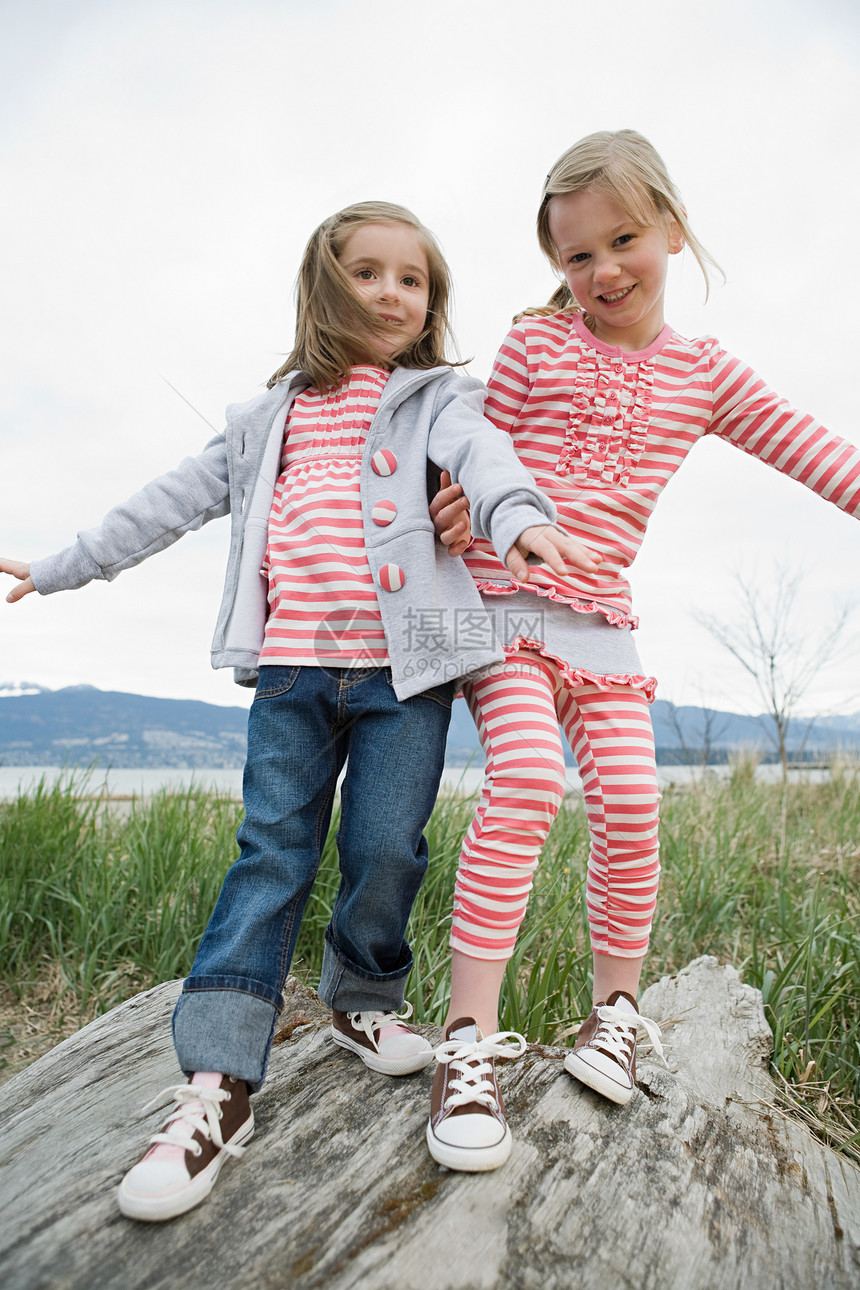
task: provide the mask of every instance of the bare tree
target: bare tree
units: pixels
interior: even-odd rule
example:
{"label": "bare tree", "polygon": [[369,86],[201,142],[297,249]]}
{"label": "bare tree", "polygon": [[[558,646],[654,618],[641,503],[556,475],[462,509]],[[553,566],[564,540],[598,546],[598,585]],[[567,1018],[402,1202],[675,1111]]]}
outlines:
{"label": "bare tree", "polygon": [[696,713],[698,718],[694,722],[682,720],[682,711],[673,701],[667,701],[665,712],[666,719],[676,738],[683,757],[683,764],[690,766],[697,764],[704,770],[709,766],[716,742],[724,731],[726,726],[725,715],[705,705],[683,709],[687,714]]}
{"label": "bare tree", "polygon": [[753,680],[766,710],[765,729],[776,749],[785,780],[788,767],[788,733],[800,700],[816,677],[825,666],[836,661],[846,648],[842,638],[856,606],[846,601],[822,630],[812,631],[803,625],[798,600],[804,574],[777,567],[769,587],[765,589],[737,575],[739,613],[728,625],[709,613],[699,612],[692,616],[730,653]]}
{"label": "bare tree", "polygon": [[710,763],[715,742],[724,733],[726,726],[726,719],[721,713],[707,706],[702,706],[699,710],[701,718],[701,764],[704,771]]}
{"label": "bare tree", "polygon": [[682,764],[688,766],[693,764],[694,751],[688,744],[686,732],[680,717],[680,711],[675,703],[667,700],[665,711],[667,721],[678,743],[682,756]]}

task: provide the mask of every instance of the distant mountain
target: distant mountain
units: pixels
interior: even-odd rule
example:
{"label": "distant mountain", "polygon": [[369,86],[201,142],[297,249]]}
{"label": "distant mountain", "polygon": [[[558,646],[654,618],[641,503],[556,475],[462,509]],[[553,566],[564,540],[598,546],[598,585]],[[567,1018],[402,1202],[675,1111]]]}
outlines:
{"label": "distant mountain", "polygon": [[[191,700],[169,700],[79,686],[54,691],[35,684],[0,682],[0,764],[11,766],[98,765],[119,768],[163,767],[201,769],[241,767],[245,757],[247,710],[242,707],[224,707]],[[651,708],[659,761],[665,765],[701,762],[706,745],[712,761],[724,761],[730,751],[742,747],[759,749],[766,760],[770,754],[765,719],[696,707],[677,707],[658,699]],[[788,743],[794,756],[815,759],[839,750],[860,754],[860,714],[793,722]],[[454,704],[446,758],[448,765],[482,764],[483,760],[474,725],[463,700]]]}
{"label": "distant mountain", "polygon": [[[758,749],[764,761],[777,761],[772,719],[766,715],[750,716],[694,706],[677,706],[662,700],[656,700],[651,709],[658,759],[663,764],[701,763],[705,748],[709,749],[711,762],[725,761],[729,753],[741,749]],[[816,761],[837,753],[856,756],[860,750],[860,713],[844,716],[791,719],[786,746],[793,761]]]}
{"label": "distant mountain", "polygon": [[46,693],[52,692],[47,688],[33,683],[25,682],[0,682],[0,698],[7,697],[19,697],[23,695]]}
{"label": "distant mountain", "polygon": [[[724,762],[732,751],[744,748],[759,750],[763,760],[776,760],[775,749],[768,735],[769,719],[765,716],[751,716],[693,706],[676,706],[664,700],[657,700],[650,706],[658,760],[662,764],[700,764],[707,746],[710,762]],[[793,759],[816,760],[839,751],[854,755],[860,754],[860,713],[849,716],[816,718],[812,720],[797,718],[790,724],[788,746]],[[454,707],[448,741],[446,760],[449,765],[462,765],[476,758],[480,765],[482,757],[473,723],[464,703],[458,702]],[[565,755],[568,765],[574,761],[571,751],[565,744]]]}
{"label": "distant mountain", "polygon": [[223,707],[197,701],[164,699],[117,692],[104,692],[86,685],[52,691],[39,687],[18,688],[0,684],[0,763],[13,766],[98,765],[119,768],[163,767],[200,769],[242,766],[245,757],[247,709],[239,707]]}

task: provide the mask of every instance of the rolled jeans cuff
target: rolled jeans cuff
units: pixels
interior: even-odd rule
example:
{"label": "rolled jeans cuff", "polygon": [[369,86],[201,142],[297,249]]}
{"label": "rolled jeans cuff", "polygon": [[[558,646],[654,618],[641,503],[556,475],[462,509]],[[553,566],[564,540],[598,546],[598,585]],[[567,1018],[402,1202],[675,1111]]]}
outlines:
{"label": "rolled jeans cuff", "polygon": [[318,994],[327,1005],[342,1012],[398,1011],[403,1006],[405,981],[413,965],[412,953],[404,942],[400,964],[394,971],[384,974],[372,974],[350,962],[334,944],[327,929],[326,933],[321,977]]}
{"label": "rolled jeans cuff", "polygon": [[223,977],[190,977],[186,981],[174,1010],[172,1024],[174,1045],[180,1066],[188,1076],[198,1071],[216,1071],[236,1079],[245,1079],[254,1093],[263,1082],[280,1008],[271,998],[272,991],[265,984]]}

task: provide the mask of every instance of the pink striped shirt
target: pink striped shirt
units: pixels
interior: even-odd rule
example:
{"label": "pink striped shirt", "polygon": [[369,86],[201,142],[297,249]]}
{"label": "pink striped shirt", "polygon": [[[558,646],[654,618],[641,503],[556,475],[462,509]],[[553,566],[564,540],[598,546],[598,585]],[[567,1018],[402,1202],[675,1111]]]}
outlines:
{"label": "pink striped shirt", "polygon": [[361,511],[360,470],[364,441],[390,373],[369,365],[352,368],[349,380],[333,391],[305,390],[296,397],[287,420],[280,474],[269,518],[267,561],[270,606],[260,663],[348,667],[382,666],[390,662],[375,589],[366,554]]}
{"label": "pink striped shirt", "polygon": [[589,333],[579,313],[569,311],[546,317],[527,317],[514,326],[500,350],[489,383],[487,417],[512,435],[517,454],[558,508],[561,528],[603,556],[596,575],[575,572],[563,578],[543,568],[531,571],[528,585],[515,585],[487,542],[477,540],[464,557],[482,592],[502,594],[523,589],[564,603],[581,612],[602,612],[611,624],[636,626],[625,572],[635,557],[660,494],[699,437],[713,433],[795,479],[854,516],[860,516],[860,450],[791,407],[713,338],[685,339],[666,326],[648,349],[633,353],[603,344]]}

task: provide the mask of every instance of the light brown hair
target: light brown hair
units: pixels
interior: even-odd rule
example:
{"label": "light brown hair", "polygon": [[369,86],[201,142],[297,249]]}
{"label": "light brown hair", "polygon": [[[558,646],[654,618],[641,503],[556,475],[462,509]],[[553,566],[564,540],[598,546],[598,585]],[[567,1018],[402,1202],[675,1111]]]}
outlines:
{"label": "light brown hair", "polygon": [[[709,266],[721,274],[719,266],[692,232],[681,197],[662,159],[650,142],[634,130],[626,129],[615,132],[601,131],[587,136],[567,150],[555,163],[547,176],[537,219],[538,242],[552,265],[560,271],[558,252],[549,230],[549,210],[552,196],[599,189],[613,197],[636,222],[644,226],[671,221],[677,224],[703,274],[707,298],[709,283]],[[546,313],[578,307],[566,282],[562,283],[543,309],[525,311],[529,313]]]}
{"label": "light brown hair", "polygon": [[[312,235],[305,250],[296,281],[297,322],[294,348],[268,382],[269,389],[290,372],[300,370],[308,375],[314,387],[323,390],[339,384],[353,365],[370,360],[382,366],[402,365],[425,370],[438,365],[457,365],[445,355],[451,336],[448,313],[451,293],[450,271],[434,236],[406,207],[384,202],[367,202],[350,205],[323,222]],[[404,224],[416,231],[426,254],[429,274],[429,298],[425,327],[421,334],[392,357],[383,357],[374,344],[385,335],[385,325],[362,301],[339,262],[349,237],[365,224]]]}

